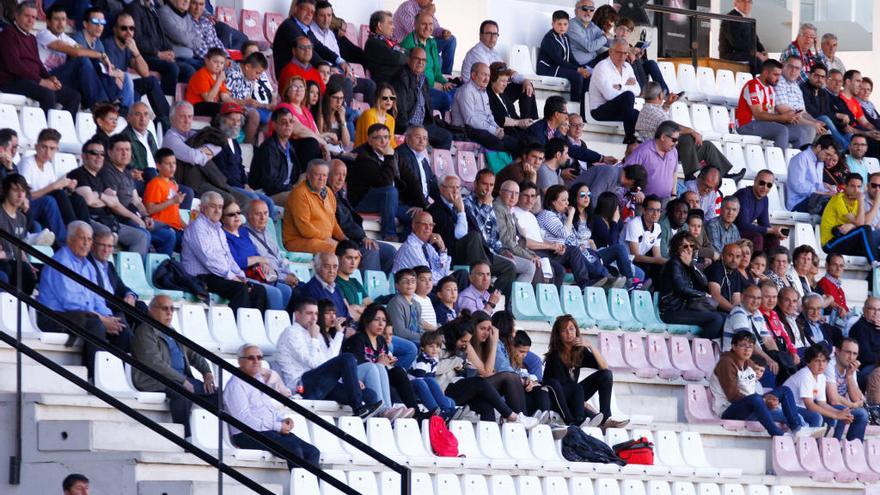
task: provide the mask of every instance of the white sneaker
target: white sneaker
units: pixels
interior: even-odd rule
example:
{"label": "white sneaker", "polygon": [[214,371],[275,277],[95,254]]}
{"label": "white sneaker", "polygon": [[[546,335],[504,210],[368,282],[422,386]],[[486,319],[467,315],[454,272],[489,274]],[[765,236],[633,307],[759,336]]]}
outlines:
{"label": "white sneaker", "polygon": [[584,421],[580,426],[581,428],[588,427],[595,427],[600,425],[604,419],[604,415],[602,413],[598,413],[594,416]]}
{"label": "white sneaker", "polygon": [[51,231],[47,229],[44,229],[40,232],[35,234],[31,234],[27,236],[27,243],[38,246],[52,246],[55,241],[55,234]]}
{"label": "white sneaker", "polygon": [[807,437],[820,438],[824,436],[825,432],[825,427],[803,427],[795,432],[793,432],[793,436],[797,438],[800,437]]}
{"label": "white sneaker", "polygon": [[535,418],[527,416],[523,414],[519,414],[514,422],[522,424],[526,430],[530,430],[539,424],[539,421]]}

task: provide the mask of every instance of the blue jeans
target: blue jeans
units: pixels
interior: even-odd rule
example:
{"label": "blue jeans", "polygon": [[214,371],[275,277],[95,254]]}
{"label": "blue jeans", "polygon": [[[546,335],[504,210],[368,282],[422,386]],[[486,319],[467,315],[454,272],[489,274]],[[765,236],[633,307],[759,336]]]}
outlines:
{"label": "blue jeans", "polygon": [[[243,188],[239,187],[232,186],[232,189],[241,194],[248,197],[251,200],[255,200],[259,199],[266,203],[269,213],[270,218],[274,219],[276,215],[276,208],[273,200],[269,197],[264,194],[257,192],[253,191],[249,191]],[[248,205],[243,205],[244,208]]]}
{"label": "blue jeans", "polygon": [[435,379],[430,377],[418,378],[411,380],[411,383],[416,395],[425,407],[430,411],[435,411],[440,408],[443,411],[451,411],[455,409],[456,405],[455,401],[445,395]]}
{"label": "blue jeans", "polygon": [[376,242],[378,249],[366,249],[361,243],[360,250],[362,257],[360,265],[361,270],[366,270],[381,271],[386,273],[390,273],[397,251],[393,245],[383,242]]}
{"label": "blue jeans", "polygon": [[397,235],[395,220],[400,217],[402,224],[406,224],[408,220],[408,215],[405,209],[401,205],[399,201],[399,195],[395,186],[390,185],[382,187],[373,188],[368,191],[356,206],[356,211],[361,212],[380,212],[382,236],[386,238]]}
{"label": "blue jeans", "polygon": [[[863,408],[855,408],[850,411],[853,416],[853,421],[850,425],[846,435],[846,439],[851,441],[856,439],[864,441],[865,432],[869,417],[867,410]],[[825,422],[834,428],[834,439],[843,440],[843,435],[847,425],[843,422],[838,420],[825,418]],[[845,408],[843,405],[833,405],[834,408],[841,410]]]}
{"label": "blue jeans", "polygon": [[391,398],[390,385],[387,370],[384,365],[376,363],[365,362],[357,365],[357,373],[358,379],[364,382],[365,388],[373,392],[383,403],[382,412],[393,405]]}
{"label": "blue jeans", "polygon": [[814,118],[823,123],[840,148],[847,149],[853,134],[842,134],[835,126],[831,118],[826,115],[822,115]]}
{"label": "blue jeans", "polygon": [[[352,410],[356,410],[364,405],[364,402],[371,403],[376,402],[376,394],[370,389],[361,390],[358,378],[358,368],[356,360],[351,353],[341,353],[320,365],[304,373],[301,378],[301,383],[303,387],[303,398],[313,400],[332,400],[350,406]],[[297,384],[286,384],[291,387]]]}
{"label": "blue jeans", "polygon": [[56,201],[51,195],[45,195],[40,198],[31,201],[30,206],[29,214],[33,221],[38,222],[42,228],[48,228],[56,235],[56,243],[63,246],[66,242],[67,230]]}
{"label": "blue jeans", "polygon": [[416,358],[418,351],[418,346],[414,343],[401,337],[393,336],[391,345],[388,347],[398,360],[397,365],[405,370],[409,369]]}
{"label": "blue jeans", "polygon": [[95,103],[110,100],[104,87],[101,82],[93,64],[89,58],[85,57],[78,57],[74,58],[69,58],[68,61],[51,71],[51,74],[59,79],[63,86],[77,90],[82,95],[81,103],[83,107],[88,108],[92,107]]}
{"label": "blue jeans", "polygon": [[758,420],[771,436],[780,436],[784,433],[774,422],[766,405],[762,396],[758,394],[751,394],[740,399],[732,403],[721,415],[721,419],[740,420]]}
{"label": "blue jeans", "polygon": [[596,253],[606,267],[615,262],[618,271],[627,278],[631,279],[635,277],[632,264],[629,258],[629,252],[626,246],[622,244],[613,244],[598,250]]}
{"label": "blue jeans", "polygon": [[120,100],[122,107],[127,108],[131,106],[134,102],[135,93],[133,80],[130,74],[125,73],[124,79],[123,86],[120,93]]}
{"label": "blue jeans", "polygon": [[173,228],[166,226],[161,227],[150,230],[151,240],[151,244],[157,253],[165,254],[169,256],[174,252],[177,242],[177,236]]}
{"label": "blue jeans", "polygon": [[283,282],[272,284],[260,282],[256,280],[250,279],[249,280],[262,286],[265,288],[267,304],[267,309],[280,310],[285,310],[290,300],[292,293],[292,288]]}
{"label": "blue jeans", "polygon": [[447,39],[441,37],[436,39],[436,44],[441,60],[441,69],[444,74],[452,74],[457,41],[455,37],[453,36]]}
{"label": "blue jeans", "polygon": [[454,90],[444,91],[431,88],[429,92],[432,108],[439,111],[443,114],[451,109],[452,102],[455,91]]}
{"label": "blue jeans", "polygon": [[[315,466],[319,466],[320,456],[320,451],[314,446],[301,439],[292,433],[282,434],[278,431],[263,431],[259,434],[277,443],[281,444],[284,448],[300,458]],[[232,440],[235,446],[239,448],[248,449],[267,450],[264,445],[242,433],[233,436]],[[292,469],[298,466],[295,463],[288,461],[288,468]]]}

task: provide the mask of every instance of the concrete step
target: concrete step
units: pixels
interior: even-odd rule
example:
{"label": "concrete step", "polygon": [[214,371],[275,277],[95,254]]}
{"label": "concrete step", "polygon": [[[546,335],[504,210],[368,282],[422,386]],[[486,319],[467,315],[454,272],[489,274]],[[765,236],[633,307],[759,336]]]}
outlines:
{"label": "concrete step", "polygon": [[[219,483],[187,480],[180,481],[144,481],[138,482],[138,495],[215,495],[218,493]],[[223,482],[223,495],[251,495],[254,493],[250,489],[234,481]],[[276,484],[262,484],[263,487],[279,495],[283,494],[283,486]]]}
{"label": "concrete step", "polygon": [[[28,393],[46,393],[80,395],[86,395],[85,391],[44,366],[36,364],[23,364],[22,375],[23,390]],[[0,362],[0,392],[14,392],[16,388],[16,381],[15,364],[7,362]],[[68,365],[64,367],[83,379],[87,379],[87,369],[83,366]]]}
{"label": "concrete step", "polygon": [[[38,450],[43,451],[116,451],[165,452],[172,453],[183,452],[183,450],[148,428],[132,420],[128,422],[81,420],[62,420],[58,421],[39,421],[37,431]],[[165,423],[160,425],[177,435],[183,436],[184,430],[183,425]]]}
{"label": "concrete step", "polygon": [[[39,351],[45,356],[62,365],[82,365],[82,358],[81,343],[74,347],[68,347],[63,345],[42,343],[40,340],[32,339],[24,339],[25,344],[35,350]],[[14,363],[16,359],[16,351],[4,342],[0,342],[0,363]],[[32,364],[35,362],[26,356],[23,356],[23,363]]]}
{"label": "concrete step", "polygon": [[[127,415],[109,405],[99,398],[89,395],[76,396],[72,395],[44,394],[33,394],[34,406],[34,421],[85,420],[126,422],[133,421]],[[170,414],[167,403],[159,404],[145,404],[133,399],[120,399],[120,401],[157,422],[171,422]],[[0,402],[4,402],[6,398],[0,398]]]}

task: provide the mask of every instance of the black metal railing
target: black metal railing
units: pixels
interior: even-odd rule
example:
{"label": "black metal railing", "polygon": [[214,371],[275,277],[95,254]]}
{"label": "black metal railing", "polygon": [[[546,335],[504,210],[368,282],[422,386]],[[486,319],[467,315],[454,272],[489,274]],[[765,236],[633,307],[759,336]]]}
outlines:
{"label": "black metal railing", "polygon": [[[271,439],[267,438],[224,411],[222,401],[223,373],[227,372],[253,387],[386,466],[401,475],[401,495],[410,495],[410,470],[394,461],[263,383],[248,375],[222,358],[107,291],[0,228],[0,238],[13,245],[19,284],[15,286],[0,281],[0,289],[9,292],[74,335],[99,348],[109,352],[121,360],[158,381],[175,393],[179,394],[218,417],[218,446],[217,457],[213,456],[70,372],[33,349],[23,344],[21,332],[21,318],[28,317],[19,307],[15,338],[0,331],[0,340],[16,348],[17,417],[15,454],[10,458],[10,484],[19,484],[22,455],[22,413],[21,354],[24,354],[112,406],[185,450],[218,469],[218,491],[222,494],[224,473],[260,494],[269,493],[254,481],[222,462],[225,422],[255,440],[273,454],[300,466],[334,487],[349,495],[358,495],[358,492],[316,466],[310,464]],[[21,290],[20,283],[25,253],[41,261],[45,267],[51,267],[111,303],[119,311],[153,327],[217,366],[217,403],[212,403],[202,396],[190,392],[129,355],[118,347],[79,328],[61,313],[55,312]]]}

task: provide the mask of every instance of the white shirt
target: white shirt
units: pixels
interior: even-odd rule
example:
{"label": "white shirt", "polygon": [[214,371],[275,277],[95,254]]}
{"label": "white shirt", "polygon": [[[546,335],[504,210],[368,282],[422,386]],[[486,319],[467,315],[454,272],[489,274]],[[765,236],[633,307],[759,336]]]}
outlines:
{"label": "white shirt", "polygon": [[[487,46],[480,42],[470,49],[463,60],[461,68],[460,77],[464,83],[470,80],[471,67],[475,63],[480,62],[485,63],[488,67],[492,62],[504,61],[499,52]],[[521,84],[526,79],[523,75],[516,71],[510,79],[513,83]]]}
{"label": "white shirt", "polygon": [[340,53],[338,42],[335,35],[331,29],[322,30],[314,21],[310,26],[312,32],[320,43],[334,52],[338,56]]}
{"label": "white shirt", "polygon": [[421,320],[431,325],[436,326],[437,324],[436,314],[431,301],[428,297],[423,297],[413,293],[413,300],[419,304],[421,308]]}
{"label": "white shirt", "polygon": [[544,242],[542,233],[536,217],[532,212],[525,210],[515,205],[512,209],[512,213],[516,219],[519,234],[526,239],[538,242]]}
{"label": "white shirt", "polygon": [[54,164],[51,162],[45,162],[42,169],[37,165],[35,155],[32,155],[22,158],[18,165],[19,172],[26,180],[32,191],[40,190],[44,188],[57,180]]}
{"label": "white shirt", "polygon": [[805,407],[803,399],[809,398],[816,402],[826,402],[826,379],[824,374],[821,374],[817,377],[814,376],[808,367],[804,367],[786,380],[784,385],[792,390],[794,396],[795,402],[798,407]]}
{"label": "white shirt", "polygon": [[624,238],[626,242],[634,242],[638,244],[638,252],[642,255],[647,255],[654,246],[660,247],[660,238],[662,229],[657,221],[650,232],[646,232],[643,221],[641,216],[629,218],[624,228]]}
{"label": "white shirt", "polygon": [[145,147],[146,151],[146,156],[147,164],[148,168],[155,168],[155,160],[153,155],[150,151],[150,147],[148,138],[149,130],[145,130],[143,134],[139,133],[136,129],[132,128],[133,132],[135,136],[141,144]]}
{"label": "white shirt", "polygon": [[[629,91],[638,96],[641,92],[640,86],[636,80],[634,72],[630,64],[624,61],[622,69],[619,73],[617,69],[612,62],[610,58],[606,58],[597,64],[591,75],[589,98],[590,109],[593,110],[605,103],[613,99],[624,92]],[[633,85],[625,85],[626,81],[631,78],[633,79]],[[613,86],[619,85],[619,89]]]}
{"label": "white shirt", "polygon": [[77,44],[72,38],[65,33],[61,33],[60,35],[56,35],[47,29],[45,29],[37,33],[36,37],[38,48],[40,58],[47,70],[51,71],[56,68],[64,64],[67,60],[67,55],[62,52],[49,48],[48,45],[56,41],[61,41],[67,45],[76,46]]}
{"label": "white shirt", "polygon": [[308,331],[298,323],[294,323],[283,331],[278,340],[272,368],[279,372],[286,386],[292,390],[296,389],[300,382],[303,374],[321,365],[339,354],[343,339],[343,332],[337,332],[328,347],[321,335],[316,338],[312,338]]}
{"label": "white shirt", "polygon": [[426,176],[424,167],[422,165],[424,161],[431,162],[429,157],[425,150],[418,152],[414,150],[410,147],[409,149],[412,151],[416,159],[418,172],[419,172],[422,190],[422,194],[424,198],[428,198],[429,193],[428,188],[428,180]]}

